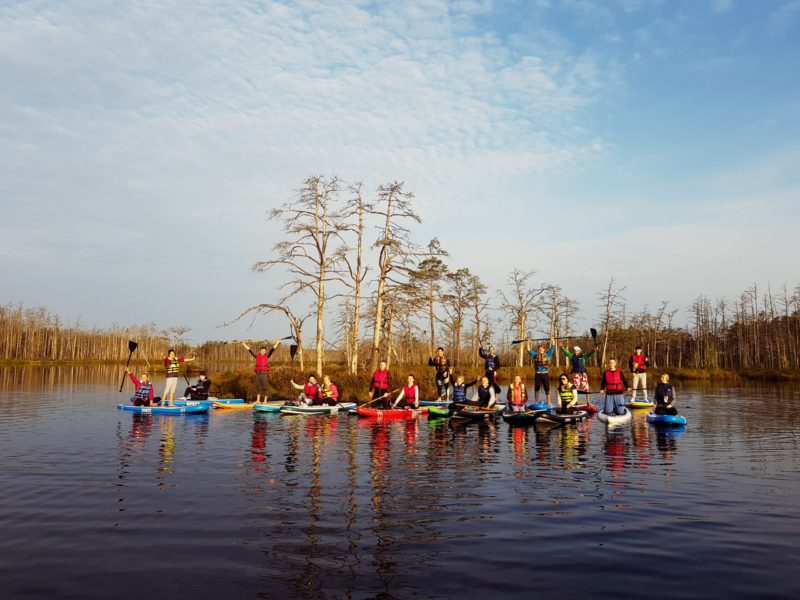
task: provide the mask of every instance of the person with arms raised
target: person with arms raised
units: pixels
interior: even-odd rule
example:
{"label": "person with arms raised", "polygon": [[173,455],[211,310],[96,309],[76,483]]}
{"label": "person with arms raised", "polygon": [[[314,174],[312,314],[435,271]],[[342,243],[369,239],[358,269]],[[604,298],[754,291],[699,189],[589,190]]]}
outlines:
{"label": "person with arms raised", "polygon": [[258,354],[254,353],[244,340],[242,343],[243,347],[251,354],[255,360],[255,373],[256,403],[261,403],[262,395],[265,403],[268,401],[268,373],[270,369],[269,360],[277,347],[280,343],[280,340],[275,340],[271,349],[267,350],[266,346],[260,346]]}
{"label": "person with arms raised", "polygon": [[480,358],[484,359],[485,375],[489,380],[497,394],[500,390],[500,388],[497,384],[497,373],[500,367],[500,361],[495,351],[494,346],[490,345],[487,353],[485,352],[482,345],[479,341],[479,354]]}
{"label": "person with arms raised", "polygon": [[135,406],[151,406],[155,401],[153,393],[153,386],[146,371],[141,374],[141,380],[137,379],[127,366],[125,370],[135,387],[135,392],[132,401]]}
{"label": "person with arms raised", "polygon": [[581,348],[575,345],[571,354],[562,344],[561,349],[562,353],[570,360],[571,366],[571,372],[573,383],[578,391],[589,393],[589,386],[586,365],[585,361],[592,357],[596,351],[594,349],[584,355]]}
{"label": "person with arms raised", "polygon": [[540,344],[536,351],[531,350],[532,341],[528,340],[528,354],[533,358],[534,364],[534,402],[538,403],[540,388],[544,389],[546,401],[549,405],[550,398],[549,363],[556,349],[555,340],[551,337],[549,349],[545,350],[544,345]]}
{"label": "person with arms raised", "polygon": [[190,357],[186,358],[177,356],[174,349],[169,349],[167,353],[162,355],[166,372],[166,377],[164,393],[162,395],[162,404],[167,407],[174,400],[174,396],[177,386],[181,363],[194,361],[195,357]]}

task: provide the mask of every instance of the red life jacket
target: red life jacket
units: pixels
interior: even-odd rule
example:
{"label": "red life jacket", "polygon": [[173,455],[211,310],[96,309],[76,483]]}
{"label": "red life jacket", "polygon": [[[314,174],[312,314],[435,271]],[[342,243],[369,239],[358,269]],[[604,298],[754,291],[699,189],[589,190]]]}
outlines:
{"label": "red life jacket", "polygon": [[638,355],[634,353],[631,357],[631,362],[637,366],[634,372],[644,373],[647,369],[647,365],[645,364],[647,359],[646,355],[643,353]]}
{"label": "red life jacket", "polygon": [[410,404],[416,402],[416,385],[410,386],[403,386],[403,398],[406,402]]}
{"label": "red life jacket", "polygon": [[618,369],[614,371],[606,371],[604,375],[606,384],[605,388],[608,393],[622,393],[624,389],[621,378],[621,371]]}
{"label": "red life jacket", "polygon": [[512,384],[508,389],[508,398],[514,405],[518,406],[524,404],[527,398],[526,388],[524,383],[521,383],[519,387]]}
{"label": "red life jacket", "polygon": [[389,380],[390,376],[389,370],[387,369],[383,371],[377,370],[373,373],[372,384],[372,388],[377,389],[383,391],[388,390],[390,384]]}
{"label": "red life jacket", "polygon": [[269,359],[267,354],[262,354],[260,353],[256,355],[256,359],[255,372],[264,372],[269,371]]}
{"label": "red life jacket", "polygon": [[304,386],[304,393],[309,400],[317,399],[319,395],[319,388],[317,384],[306,383]]}

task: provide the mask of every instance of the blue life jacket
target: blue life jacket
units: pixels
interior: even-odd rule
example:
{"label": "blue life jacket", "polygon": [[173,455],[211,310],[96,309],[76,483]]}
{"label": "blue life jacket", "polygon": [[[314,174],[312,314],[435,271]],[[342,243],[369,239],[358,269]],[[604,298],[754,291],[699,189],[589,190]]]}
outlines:
{"label": "blue life jacket", "polygon": [[477,389],[478,396],[481,406],[488,406],[491,399],[491,388],[484,388],[480,385]]}
{"label": "blue life jacket", "polygon": [[573,355],[571,359],[572,373],[585,373],[586,371],[583,355],[577,356],[579,355]]}
{"label": "blue life jacket", "polygon": [[466,384],[454,384],[453,390],[452,401],[459,403],[463,403],[467,401],[466,392]]}
{"label": "blue life jacket", "polygon": [[140,388],[134,393],[134,398],[139,399],[150,399],[150,391],[152,388],[152,382],[147,383],[140,383]]}

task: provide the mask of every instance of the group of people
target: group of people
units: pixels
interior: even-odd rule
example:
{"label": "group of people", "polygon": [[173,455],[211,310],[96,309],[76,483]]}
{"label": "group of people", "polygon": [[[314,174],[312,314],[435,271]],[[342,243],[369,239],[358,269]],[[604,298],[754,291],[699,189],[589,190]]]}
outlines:
{"label": "group of people", "polygon": [[[196,357],[186,357],[178,356],[174,349],[169,349],[167,353],[162,355],[162,359],[165,369],[165,388],[161,397],[154,396],[154,388],[148,372],[142,372],[138,379],[130,368],[126,367],[126,373],[133,383],[135,391],[131,401],[137,406],[148,406],[158,403],[164,406],[173,404],[179,376],[181,363],[194,361]],[[210,395],[211,382],[207,377],[205,371],[200,371],[198,379],[196,383],[187,387],[184,392],[184,398],[198,400],[206,400]]]}
{"label": "group of people", "polygon": [[[497,382],[500,360],[492,345],[486,351],[480,344],[479,355],[484,361],[484,376],[467,383],[463,375],[453,376],[453,369],[441,346],[427,363],[433,368],[438,400],[448,400],[456,406],[473,406],[490,409],[497,405],[500,388]],[[603,410],[606,414],[625,414],[624,391],[632,392],[631,401],[636,401],[640,385],[643,399],[647,403],[647,371],[651,363],[640,345],[636,347],[629,360],[629,368],[632,374],[632,387],[613,358],[608,361],[608,367],[601,376],[600,393],[605,395]],[[560,349],[570,364],[570,374],[560,374],[556,391],[558,395],[557,408],[564,413],[579,408],[578,399],[580,393],[590,394],[586,362],[595,354],[595,349],[584,354],[580,346],[574,346],[571,352],[561,344]],[[420,392],[414,376],[410,374],[402,387],[390,392],[392,378],[385,361],[380,361],[379,367],[373,374],[370,384],[371,403],[381,408],[419,408]],[[126,367],[127,372],[135,387],[133,402],[137,405],[149,405],[160,400],[166,406],[173,402],[182,363],[193,361],[195,357],[178,356],[172,348],[163,357],[166,381],[162,398],[154,397],[153,385],[146,371],[138,378]],[[324,375],[320,384],[314,375],[309,375],[304,384],[290,383],[299,393],[296,404],[315,405],[335,405],[339,403],[340,391],[328,375]],[[550,394],[549,368],[557,346],[551,337],[549,348],[540,343],[536,349],[532,350],[532,340],[528,340],[527,350],[534,363],[534,404],[539,402],[540,391],[544,391],[545,400],[549,404]],[[262,344],[257,354],[243,341],[242,346],[255,358],[256,403],[268,400],[268,384],[269,360],[281,341],[277,339],[270,349]],[[675,392],[667,374],[663,374],[655,390],[655,413],[677,415],[674,405]],[[506,395],[509,410],[524,412],[530,396],[521,376],[516,375],[508,387]],[[211,382],[201,370],[197,383],[186,388],[184,395],[187,399],[202,400],[209,398]],[[472,397],[467,394],[471,387],[475,387]]]}

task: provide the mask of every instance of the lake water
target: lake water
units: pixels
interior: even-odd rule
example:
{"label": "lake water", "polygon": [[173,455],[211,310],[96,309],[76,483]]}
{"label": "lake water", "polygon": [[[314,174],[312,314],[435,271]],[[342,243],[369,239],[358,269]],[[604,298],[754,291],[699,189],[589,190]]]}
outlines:
{"label": "lake water", "polygon": [[594,419],[579,425],[545,431],[511,428],[502,421],[456,428],[426,420],[380,423],[351,416],[313,417],[229,411],[186,417],[139,416],[119,411],[118,369],[8,370],[0,372],[0,598],[463,598],[467,597],[544,598],[796,598],[800,596],[800,426],[798,389],[778,386],[678,387],[679,409],[690,421],[685,431],[660,431],[646,423],[641,410],[630,425],[609,431]]}

